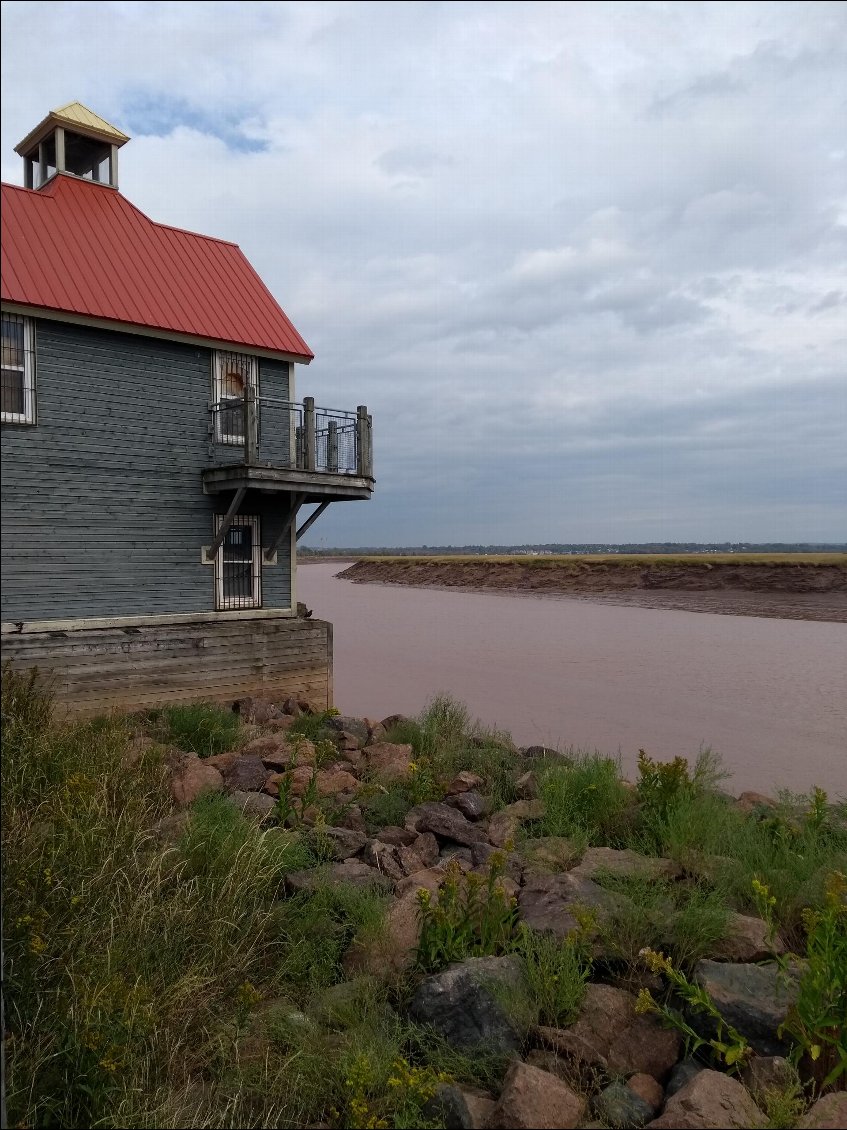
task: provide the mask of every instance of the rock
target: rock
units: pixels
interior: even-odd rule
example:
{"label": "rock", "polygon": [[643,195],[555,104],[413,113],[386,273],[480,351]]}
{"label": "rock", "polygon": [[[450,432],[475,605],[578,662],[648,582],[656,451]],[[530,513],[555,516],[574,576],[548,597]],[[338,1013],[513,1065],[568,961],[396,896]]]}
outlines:
{"label": "rock", "polygon": [[293,717],[285,715],[280,715],[279,717],[270,719],[267,723],[264,724],[266,730],[273,732],[288,732],[294,723],[295,719]]}
{"label": "rock", "polygon": [[847,1125],[847,1092],[842,1091],[827,1094],[818,1099],[813,1105],[800,1119],[797,1124],[798,1130],[840,1130]]}
{"label": "rock", "polygon": [[797,1082],[797,1073],[788,1060],[778,1056],[754,1056],[747,1061],[741,1072],[741,1081],[748,1089],[756,1102],[764,1105],[763,1101],[769,1091],[784,1090]]}
{"label": "rock", "polygon": [[543,803],[539,800],[520,800],[495,813],[490,822],[488,838],[490,843],[496,847],[503,847],[510,841],[514,843],[521,824],[524,820],[539,819],[544,813]]}
{"label": "rock", "polygon": [[319,834],[325,842],[331,844],[335,860],[342,861],[358,854],[365,846],[368,841],[366,835],[357,831],[341,827],[321,827]]}
{"label": "rock", "polygon": [[235,751],[232,751],[211,756],[203,759],[206,765],[210,765],[217,769],[222,775],[226,776],[238,760],[241,754]]}
{"label": "rock", "polygon": [[396,895],[399,899],[409,891],[417,892],[418,890],[425,889],[435,896],[447,875],[446,867],[440,864],[415,873],[397,882],[395,890]]}
{"label": "rock", "polygon": [[439,853],[439,860],[445,864],[453,862],[462,865],[463,870],[473,870],[472,855],[470,848],[454,843],[446,843],[441,849]]}
{"label": "rock", "polygon": [[227,787],[232,791],[261,791],[270,774],[260,757],[252,755],[242,755],[237,760],[227,774],[226,779]]}
{"label": "rock", "polygon": [[[788,1044],[777,1037],[777,1029],[784,1020],[789,1009],[797,1001],[799,972],[797,962],[784,975],[776,964],[735,964],[701,960],[695,967],[694,980],[709,992],[716,1006],[726,1022],[736,1028],[759,1054],[769,1056],[782,1054],[788,1050]],[[706,1019],[700,1014],[691,1014],[692,1026],[708,1032]]]}
{"label": "rock", "polygon": [[665,1087],[665,1098],[670,1098],[685,1086],[698,1074],[705,1069],[703,1064],[692,1058],[685,1058],[674,1066],[667,1080]]}
{"label": "rock", "polygon": [[459,1087],[470,1116],[470,1124],[473,1130],[482,1130],[487,1126],[488,1120],[496,1105],[496,1101],[486,1092],[471,1087]]}
{"label": "rock", "polygon": [[489,871],[491,857],[496,854],[504,858],[504,874],[520,886],[523,874],[523,861],[517,853],[506,853],[501,849],[495,848],[487,842],[483,841],[471,845],[471,853],[474,870],[486,875]]}
{"label": "rock", "polygon": [[387,734],[386,728],[380,722],[365,718],[364,720],[368,726],[368,744],[373,743],[381,742],[386,740]]}
{"label": "rock", "polygon": [[763,794],[753,791],[746,791],[741,794],[735,802],[735,808],[745,814],[750,813],[757,809],[774,809],[778,806],[777,801]]}
{"label": "rock", "polygon": [[334,887],[349,884],[357,887],[374,888],[389,893],[394,885],[376,870],[357,859],[348,859],[331,865],[327,868],[312,868],[288,873],[285,877],[286,886],[293,892],[312,891],[325,886]]}
{"label": "rock", "polygon": [[336,816],[336,825],[345,828],[367,835],[367,827],[359,805],[349,805],[344,808],[340,816]]}
{"label": "rock", "polygon": [[473,1130],[474,1123],[463,1093],[456,1085],[442,1084],[438,1088],[434,1096],[425,1103],[422,1109],[422,1115],[427,1122],[434,1123],[448,1130]]}
{"label": "rock", "polygon": [[630,1087],[620,1082],[613,1082],[599,1093],[592,1102],[593,1113],[606,1126],[618,1128],[634,1128],[638,1130],[654,1117],[654,1107],[643,1099]]}
{"label": "rock", "polygon": [[392,714],[381,720],[380,724],[386,731],[390,731],[394,727],[409,722],[410,720],[407,716],[400,714]]}
{"label": "rock", "polygon": [[560,758],[563,756],[555,749],[541,745],[530,745],[532,746],[522,747],[519,751],[522,756],[529,759]]}
{"label": "rock", "polygon": [[255,756],[261,758],[267,768],[281,770],[290,767],[292,756],[292,747],[285,738],[271,734],[264,734],[254,739],[242,748],[241,756]]}
{"label": "rock", "polygon": [[308,788],[312,778],[315,774],[315,770],[309,766],[300,766],[287,772],[272,774],[266,779],[263,791],[272,796],[278,796],[282,782],[288,780],[290,784],[290,796],[296,798],[302,798]]}
{"label": "rock", "polygon": [[535,799],[538,795],[538,781],[535,773],[530,770],[518,777],[515,783],[515,787],[519,796],[525,799]]}
{"label": "rock", "polygon": [[735,963],[747,963],[764,961],[787,952],[785,944],[778,934],[774,937],[772,947],[768,939],[768,926],[762,919],[731,912],[725,937],[715,947],[714,957],[719,960]]}
{"label": "rock", "polygon": [[263,793],[240,791],[232,792],[230,799],[244,815],[263,823],[269,820],[274,816],[277,806],[275,800],[270,796]]}
{"label": "rock", "polygon": [[543,871],[558,872],[569,870],[580,858],[580,848],[572,841],[563,837],[541,837],[527,840],[520,845],[520,852],[529,867]]}
{"label": "rock", "polygon": [[340,751],[356,752],[361,750],[361,741],[356,735],[348,731],[343,730],[339,732],[333,732],[335,743]]}
{"label": "rock", "polygon": [[621,878],[642,877],[651,879],[676,878],[681,874],[681,869],[673,860],[645,856],[631,850],[617,850],[603,847],[586,849],[580,864],[571,871],[573,875],[582,879],[595,880],[603,874],[610,874]]}
{"label": "rock", "polygon": [[353,793],[359,786],[359,782],[352,774],[341,769],[333,768],[329,770],[319,770],[316,775],[317,792],[320,797],[336,796],[342,793]]}
{"label": "rock", "polygon": [[666,1077],[678,1058],[682,1040],[676,1031],[663,1028],[653,1016],[637,1014],[635,1010],[636,996],[606,985],[589,983],[580,1015],[574,1024],[562,1029],[538,1027],[537,1036],[541,1044],[588,1067],[598,1067],[612,1074],[628,1075],[635,1073],[648,1074],[660,1081]]}
{"label": "rock", "polygon": [[316,762],[316,752],[314,743],[299,734],[289,735],[288,742],[292,752],[291,765],[296,767],[311,766],[315,766]]}
{"label": "rock", "polygon": [[449,967],[445,971],[426,978],[418,989],[410,1005],[410,1013],[418,1023],[431,1025],[451,1046],[471,1051],[482,1048],[491,1053],[506,1054],[519,1052],[521,1042],[519,1034],[492,990],[492,984],[516,988],[523,983],[523,968],[519,957],[510,956],[475,958]]}
{"label": "rock", "polygon": [[514,1128],[518,1130],[532,1130],[536,1128],[549,1128],[553,1130],[566,1130],[579,1126],[585,1113],[586,1101],[559,1077],[517,1060],[512,1063],[506,1076],[500,1096],[486,1124],[491,1128]]}
{"label": "rock", "polygon": [[223,791],[223,778],[220,772],[213,766],[208,765],[194,755],[186,755],[180,762],[177,772],[170,780],[170,790],[177,807],[186,808],[202,795]]}
{"label": "rock", "polygon": [[592,881],[575,877],[572,872],[553,874],[531,871],[524,874],[524,885],[520,894],[520,914],[523,921],[534,930],[552,933],[561,938],[565,938],[580,925],[578,914],[581,909],[591,910],[601,922],[611,914],[619,903],[621,897],[605,890]]}
{"label": "rock", "polygon": [[476,774],[467,770],[463,770],[455,776],[448,787],[446,796],[455,796],[473,790],[478,790],[482,788],[485,783],[483,778]]}
{"label": "rock", "polygon": [[414,843],[418,836],[417,832],[408,828],[403,828],[388,825],[378,830],[377,836],[382,842],[396,846],[406,846]]}
{"label": "rock", "polygon": [[766,1125],[767,1120],[741,1083],[723,1073],[705,1068],[668,1100],[663,1114],[648,1124],[652,1128],[666,1128],[676,1130],[711,1130],[718,1127],[727,1130],[752,1130]]}
{"label": "rock", "polygon": [[470,790],[448,798],[445,802],[460,811],[469,820],[476,821],[489,814],[492,808],[492,801],[475,790]]}
{"label": "rock", "polygon": [[277,706],[268,700],[246,697],[236,701],[233,707],[234,711],[238,714],[243,722],[253,724],[262,725],[279,717],[280,712]]}
{"label": "rock", "polygon": [[437,836],[468,846],[476,842],[484,841],[487,837],[485,831],[466,819],[460,812],[446,804],[438,802],[430,802],[412,808],[406,816],[406,827],[417,832],[430,832]]}
{"label": "rock", "polygon": [[303,714],[295,697],[290,696],[283,701],[280,708],[283,714],[291,716],[295,718]]}
{"label": "rock", "polygon": [[354,941],[342,959],[343,968],[348,975],[355,973],[366,973],[378,978],[385,978],[386,972],[403,973],[410,969],[414,962],[420,938],[420,920],[417,890],[412,889],[393,899],[388,907],[381,930],[374,936],[362,942]]}
{"label": "rock", "polygon": [[439,859],[439,850],[437,841],[433,833],[420,833],[412,845],[405,845],[398,847],[397,852],[398,858],[405,874],[410,875],[433,866]]}
{"label": "rock", "polygon": [[178,842],[185,831],[190,821],[190,813],[183,809],[177,812],[169,814],[159,820],[151,829],[151,833],[159,843],[170,844]]}
{"label": "rock", "polygon": [[664,1092],[662,1086],[650,1075],[643,1073],[637,1073],[626,1080],[626,1086],[645,1103],[651,1110],[651,1118],[661,1107],[664,1100]]}
{"label": "rock", "polygon": [[362,719],[350,716],[339,715],[331,717],[327,720],[327,727],[340,732],[344,732],[354,735],[357,740],[360,747],[365,745],[369,737],[369,730],[366,722]]}
{"label": "rock", "polygon": [[407,781],[412,775],[413,752],[411,744],[396,744],[382,742],[366,746],[365,753],[371,772],[384,782],[400,782]]}
{"label": "rock", "polygon": [[372,840],[367,843],[362,853],[362,859],[368,864],[373,867],[393,881],[401,880],[406,874],[397,856],[398,849],[390,845],[382,843],[378,840]]}

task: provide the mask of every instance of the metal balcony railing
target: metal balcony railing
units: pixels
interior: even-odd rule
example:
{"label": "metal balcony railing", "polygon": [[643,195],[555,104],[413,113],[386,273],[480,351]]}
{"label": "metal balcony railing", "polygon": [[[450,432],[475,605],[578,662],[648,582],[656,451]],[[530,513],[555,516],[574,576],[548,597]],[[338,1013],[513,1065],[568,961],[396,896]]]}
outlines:
{"label": "metal balcony railing", "polygon": [[359,406],[355,412],[317,407],[311,397],[304,398],[302,404],[256,394],[255,390],[248,387],[243,397],[225,398],[210,406],[210,455],[218,465],[236,462],[251,466],[287,468],[316,473],[348,475],[373,478],[372,421],[365,406]]}

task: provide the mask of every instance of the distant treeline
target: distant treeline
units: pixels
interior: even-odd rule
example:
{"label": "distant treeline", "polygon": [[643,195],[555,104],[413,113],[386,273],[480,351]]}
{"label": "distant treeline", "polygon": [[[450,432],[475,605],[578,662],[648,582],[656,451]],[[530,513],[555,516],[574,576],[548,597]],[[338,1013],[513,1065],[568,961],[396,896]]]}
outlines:
{"label": "distant treeline", "polygon": [[298,547],[298,554],[302,557],[317,556],[322,557],[331,556],[344,557],[377,556],[522,555],[541,554],[654,554],[755,553],[806,553],[847,552],[847,543],[694,543],[653,542],[649,543],[556,543],[513,545],[486,545],[444,546],[321,548]]}

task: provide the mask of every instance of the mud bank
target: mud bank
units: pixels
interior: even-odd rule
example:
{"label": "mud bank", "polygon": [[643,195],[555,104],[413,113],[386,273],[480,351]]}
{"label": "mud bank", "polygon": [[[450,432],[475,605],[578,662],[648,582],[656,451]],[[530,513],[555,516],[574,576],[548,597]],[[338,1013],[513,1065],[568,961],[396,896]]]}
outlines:
{"label": "mud bank", "polygon": [[794,561],[733,562],[650,558],[647,563],[629,558],[620,560],[577,558],[546,560],[537,558],[448,560],[450,559],[362,559],[338,575],[354,582],[487,591],[496,590],[530,595],[575,596],[603,602],[736,615],[847,622],[847,560],[818,562]]}

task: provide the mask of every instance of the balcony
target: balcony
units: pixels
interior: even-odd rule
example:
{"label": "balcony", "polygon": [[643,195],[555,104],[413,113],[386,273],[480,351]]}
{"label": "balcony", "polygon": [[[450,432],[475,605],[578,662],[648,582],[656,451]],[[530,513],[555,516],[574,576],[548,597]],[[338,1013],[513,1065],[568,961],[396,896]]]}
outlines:
{"label": "balcony", "polygon": [[243,397],[220,401],[209,408],[209,465],[203,470],[203,487],[206,494],[228,491],[258,490],[296,494],[298,503],[317,503],[370,498],[374,487],[371,418],[363,405],[353,412],[316,407],[313,398],[305,398],[301,404],[259,395],[248,386]]}

